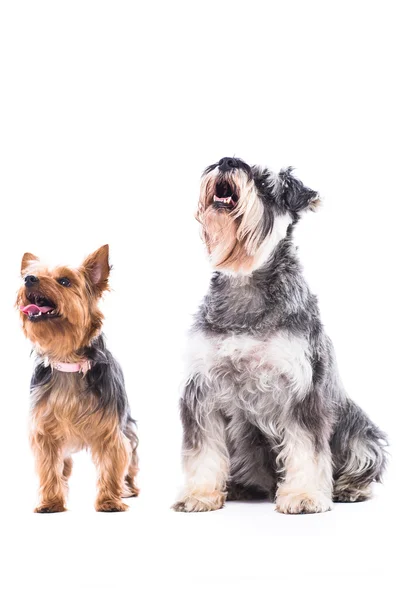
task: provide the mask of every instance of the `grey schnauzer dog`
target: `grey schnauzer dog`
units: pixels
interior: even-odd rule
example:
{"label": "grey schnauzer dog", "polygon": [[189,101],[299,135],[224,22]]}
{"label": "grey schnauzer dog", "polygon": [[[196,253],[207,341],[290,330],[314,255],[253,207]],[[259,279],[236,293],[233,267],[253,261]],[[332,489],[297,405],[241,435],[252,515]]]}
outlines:
{"label": "grey schnauzer dog", "polygon": [[290,168],[276,175],[267,169],[248,165],[237,158],[224,158],[204,171],[197,215],[214,270],[209,290],[197,314],[190,336],[187,372],[181,403],[181,416],[184,430],[183,455],[185,482],[183,491],[173,508],[178,511],[208,511],[222,508],[226,499],[275,498],[277,511],[290,514],[323,512],[332,509],[332,501],[353,502],[370,498],[372,482],[380,482],[385,468],[385,436],[347,395],[339,378],[333,347],[321,324],[317,301],[304,279],[292,237],[294,226],[304,211],[315,209],[319,202],[318,194],[294,177]]}

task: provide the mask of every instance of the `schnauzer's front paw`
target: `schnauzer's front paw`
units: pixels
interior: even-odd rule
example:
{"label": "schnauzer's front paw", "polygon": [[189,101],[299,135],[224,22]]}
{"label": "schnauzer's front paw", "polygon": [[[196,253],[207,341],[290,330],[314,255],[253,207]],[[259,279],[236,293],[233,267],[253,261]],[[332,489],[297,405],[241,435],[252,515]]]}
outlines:
{"label": "schnauzer's front paw", "polygon": [[123,512],[128,510],[129,506],[120,501],[116,500],[106,499],[104,500],[97,501],[95,507],[97,512]]}
{"label": "schnauzer's front paw", "polygon": [[224,505],[226,497],[226,493],[215,491],[205,495],[190,495],[186,496],[181,500],[175,503],[172,507],[176,512],[206,512],[221,509]]}
{"label": "schnauzer's front paw", "polygon": [[66,507],[64,505],[62,501],[56,501],[48,503],[43,503],[36,507],[34,510],[35,513],[53,513],[62,512],[66,511]]}
{"label": "schnauzer's front paw", "polygon": [[281,513],[288,514],[306,514],[326,512],[331,510],[333,506],[330,498],[320,492],[309,493],[305,492],[293,493],[278,493],[276,500],[276,510]]}

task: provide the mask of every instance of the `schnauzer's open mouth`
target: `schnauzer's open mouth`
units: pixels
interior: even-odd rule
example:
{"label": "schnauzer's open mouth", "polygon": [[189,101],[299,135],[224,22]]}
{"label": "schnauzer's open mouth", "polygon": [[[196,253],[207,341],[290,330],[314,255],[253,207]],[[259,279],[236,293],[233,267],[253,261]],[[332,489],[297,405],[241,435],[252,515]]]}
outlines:
{"label": "schnauzer's open mouth", "polygon": [[239,199],[237,195],[228,182],[223,181],[216,184],[215,193],[213,197],[213,205],[217,208],[221,208],[230,210],[234,209]]}
{"label": "schnauzer's open mouth", "polygon": [[28,316],[29,320],[36,321],[59,317],[60,316],[54,303],[50,299],[35,293],[30,293],[26,296],[29,303],[25,306],[20,306],[20,311]]}

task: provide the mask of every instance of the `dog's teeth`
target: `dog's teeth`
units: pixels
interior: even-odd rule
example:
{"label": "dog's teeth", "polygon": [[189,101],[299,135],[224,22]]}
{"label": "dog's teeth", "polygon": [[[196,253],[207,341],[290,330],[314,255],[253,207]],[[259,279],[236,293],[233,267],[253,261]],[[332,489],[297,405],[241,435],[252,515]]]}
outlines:
{"label": "dog's teeth", "polygon": [[225,204],[231,204],[232,202],[232,197],[229,197],[221,198],[215,195],[213,197],[213,201],[222,203],[221,202]]}

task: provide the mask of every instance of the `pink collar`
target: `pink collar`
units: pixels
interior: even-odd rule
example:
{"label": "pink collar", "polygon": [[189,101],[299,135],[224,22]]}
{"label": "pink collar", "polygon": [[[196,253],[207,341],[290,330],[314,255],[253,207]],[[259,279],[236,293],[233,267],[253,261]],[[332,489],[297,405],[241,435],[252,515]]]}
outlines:
{"label": "pink collar", "polygon": [[91,369],[92,365],[90,361],[85,359],[77,363],[51,362],[51,366],[55,369],[62,372],[72,373],[77,372],[82,373],[85,375],[87,371]]}

